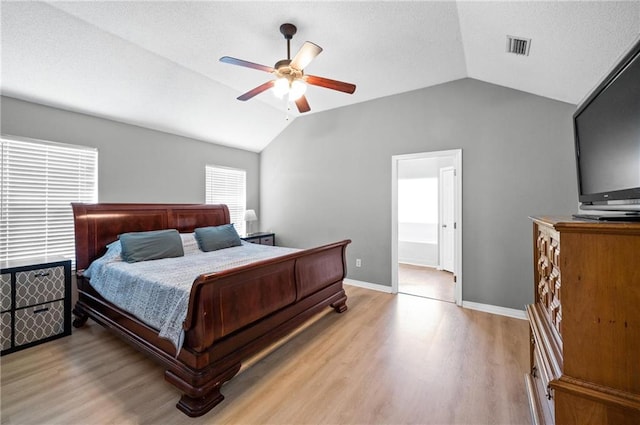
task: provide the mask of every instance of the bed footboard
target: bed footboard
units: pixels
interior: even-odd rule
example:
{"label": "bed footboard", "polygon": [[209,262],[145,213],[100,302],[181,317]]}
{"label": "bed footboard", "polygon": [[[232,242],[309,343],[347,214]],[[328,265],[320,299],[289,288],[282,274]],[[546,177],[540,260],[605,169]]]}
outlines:
{"label": "bed footboard", "polygon": [[[220,272],[203,275],[196,280],[192,289],[187,317],[184,326],[186,333],[186,346],[198,352],[202,352],[219,340],[260,319],[268,316],[287,306],[296,303],[336,282],[342,282],[346,274],[345,259],[345,251],[349,240],[332,244],[283,256]],[[346,304],[342,303],[337,310],[346,311]]]}

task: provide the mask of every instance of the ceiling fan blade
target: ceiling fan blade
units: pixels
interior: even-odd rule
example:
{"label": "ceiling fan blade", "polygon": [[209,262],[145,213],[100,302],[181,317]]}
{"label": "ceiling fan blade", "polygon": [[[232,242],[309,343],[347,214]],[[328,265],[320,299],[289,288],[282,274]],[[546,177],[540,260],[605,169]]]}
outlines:
{"label": "ceiling fan blade", "polygon": [[245,93],[237,98],[239,100],[244,101],[248,100],[257,95],[267,90],[273,86],[275,82],[275,80],[271,80]]}
{"label": "ceiling fan blade", "polygon": [[245,67],[260,70],[271,73],[275,70],[271,67],[251,62],[227,56],[220,57],[220,61],[226,63]]}
{"label": "ceiling fan blade", "polygon": [[295,101],[297,107],[300,113],[309,112],[311,109],[305,96],[303,95]]}
{"label": "ceiling fan blade", "polygon": [[293,59],[290,64],[291,67],[298,70],[303,70],[323,49],[319,46],[311,42],[306,41],[297,53]]}
{"label": "ceiling fan blade", "polygon": [[310,75],[306,75],[302,78],[309,84],[326,88],[351,94],[355,93],[356,86],[353,84],[321,77]]}

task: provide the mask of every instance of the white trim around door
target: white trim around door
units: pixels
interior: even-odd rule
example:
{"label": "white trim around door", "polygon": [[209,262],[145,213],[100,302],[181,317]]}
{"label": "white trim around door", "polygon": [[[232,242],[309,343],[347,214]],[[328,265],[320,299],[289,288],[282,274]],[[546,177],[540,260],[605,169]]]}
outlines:
{"label": "white trim around door", "polygon": [[454,149],[450,150],[418,153],[392,156],[392,190],[391,233],[392,257],[391,261],[392,265],[392,293],[398,293],[398,168],[400,161],[428,158],[442,158],[449,157],[453,160],[455,171],[454,183],[455,195],[454,215],[455,221],[454,273],[456,281],[454,294],[456,304],[462,307],[462,232],[463,228],[462,223],[462,149]]}

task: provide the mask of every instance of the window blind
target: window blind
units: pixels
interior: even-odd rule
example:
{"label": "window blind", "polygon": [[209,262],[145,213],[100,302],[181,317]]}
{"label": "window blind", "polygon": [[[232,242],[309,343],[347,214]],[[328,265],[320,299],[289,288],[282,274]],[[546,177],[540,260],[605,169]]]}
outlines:
{"label": "window blind", "polygon": [[231,221],[240,235],[245,235],[245,227],[244,214],[246,207],[246,170],[208,165],[206,167],[206,203],[211,204],[225,204],[229,207]]}
{"label": "window blind", "polygon": [[62,256],[75,261],[75,246],[73,220],[70,202],[97,202],[97,149],[3,136],[0,141],[0,259],[9,260],[25,259],[46,256]]}

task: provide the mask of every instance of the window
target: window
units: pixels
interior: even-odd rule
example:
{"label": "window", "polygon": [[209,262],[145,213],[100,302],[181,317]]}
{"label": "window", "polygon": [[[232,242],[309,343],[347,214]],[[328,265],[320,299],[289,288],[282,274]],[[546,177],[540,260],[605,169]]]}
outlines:
{"label": "window", "polygon": [[70,202],[97,202],[97,149],[52,143],[27,139],[2,136],[0,142],[0,258],[10,260],[25,259],[46,256],[61,256],[75,260],[75,246],[73,218]]}
{"label": "window", "polygon": [[246,207],[246,170],[207,165],[206,168],[206,203],[211,204],[225,204],[229,207],[231,221],[240,235],[245,235],[245,227],[244,214]]}
{"label": "window", "polygon": [[432,178],[414,178],[398,179],[398,195],[400,207],[398,213],[399,215],[398,220],[402,222],[438,224],[438,179],[434,177]]}
{"label": "window", "polygon": [[399,240],[407,242],[434,243],[438,244],[438,179],[434,177],[432,178],[414,178],[398,179],[398,234]]}

